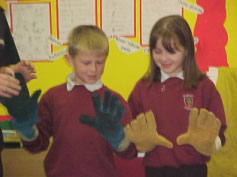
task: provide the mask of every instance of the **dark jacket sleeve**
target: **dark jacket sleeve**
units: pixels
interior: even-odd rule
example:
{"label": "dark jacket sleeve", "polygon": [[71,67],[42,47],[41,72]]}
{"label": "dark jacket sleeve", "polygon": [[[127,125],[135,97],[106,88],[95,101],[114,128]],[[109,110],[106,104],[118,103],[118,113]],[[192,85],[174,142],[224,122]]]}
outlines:
{"label": "dark jacket sleeve", "polygon": [[1,38],[4,42],[4,44],[0,44],[0,67],[2,66],[6,66],[11,64],[15,64],[20,61],[20,58],[18,53],[12,36],[11,33],[9,26],[7,22],[6,17],[2,8],[0,8],[0,40]]}

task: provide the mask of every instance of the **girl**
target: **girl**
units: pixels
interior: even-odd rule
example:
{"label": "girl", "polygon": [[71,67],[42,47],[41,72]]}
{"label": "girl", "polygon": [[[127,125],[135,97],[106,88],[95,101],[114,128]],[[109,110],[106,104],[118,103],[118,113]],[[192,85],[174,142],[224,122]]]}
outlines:
{"label": "girl", "polygon": [[[191,30],[187,22],[181,16],[174,15],[161,18],[156,22],[151,31],[149,47],[150,47],[150,67],[146,75],[137,83],[128,100],[133,117],[137,117],[138,114],[151,110],[154,114],[156,120],[157,132],[167,140],[173,144],[173,148],[169,148],[159,145],[149,152],[147,152],[144,161],[146,177],[207,177],[207,169],[206,162],[210,161],[210,156],[199,152],[195,147],[190,144],[179,143],[178,137],[188,131],[189,121],[189,116],[190,110],[194,107],[199,108],[204,108],[209,111],[214,113],[219,119],[221,123],[219,134],[216,139],[217,150],[219,145],[223,145],[225,141],[224,134],[226,126],[224,110],[220,96],[214,85],[199,69],[195,61],[195,51],[193,38]],[[200,114],[204,115],[201,110]]]}

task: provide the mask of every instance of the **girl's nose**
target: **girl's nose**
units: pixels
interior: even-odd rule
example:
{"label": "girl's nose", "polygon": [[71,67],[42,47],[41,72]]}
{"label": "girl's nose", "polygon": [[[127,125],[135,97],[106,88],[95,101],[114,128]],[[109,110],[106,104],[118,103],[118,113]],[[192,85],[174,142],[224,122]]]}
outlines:
{"label": "girl's nose", "polygon": [[167,60],[166,59],[166,53],[164,51],[160,56],[160,60],[163,61]]}

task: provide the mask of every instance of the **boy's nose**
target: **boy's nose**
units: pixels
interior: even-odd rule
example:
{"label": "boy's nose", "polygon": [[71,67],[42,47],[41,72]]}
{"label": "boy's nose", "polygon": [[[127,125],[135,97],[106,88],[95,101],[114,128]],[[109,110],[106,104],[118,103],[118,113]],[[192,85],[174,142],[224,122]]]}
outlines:
{"label": "boy's nose", "polygon": [[96,64],[91,64],[90,70],[93,72],[97,71],[96,70]]}

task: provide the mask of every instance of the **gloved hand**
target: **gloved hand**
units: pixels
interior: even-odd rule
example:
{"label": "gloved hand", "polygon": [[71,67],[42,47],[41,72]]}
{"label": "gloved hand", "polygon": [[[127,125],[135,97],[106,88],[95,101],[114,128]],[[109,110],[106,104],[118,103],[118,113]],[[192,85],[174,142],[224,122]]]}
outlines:
{"label": "gloved hand", "polygon": [[115,150],[117,150],[120,144],[120,143],[124,137],[124,131],[123,127],[120,122],[123,117],[125,111],[124,107],[120,104],[119,99],[117,96],[113,95],[109,91],[105,91],[104,101],[103,104],[100,97],[97,93],[92,95],[92,99],[94,106],[96,114],[96,116],[94,117],[86,115],[81,115],[78,120],[82,123],[94,128],[99,132],[102,137],[110,143]]}
{"label": "gloved hand", "polygon": [[135,144],[138,151],[141,152],[148,152],[152,150],[158,145],[163,146],[169,148],[173,148],[173,144],[163,136],[161,135],[157,132],[156,123],[153,112],[149,111],[144,114],[142,114],[138,115],[136,119],[131,122],[130,124],[126,125],[125,130],[124,128],[125,134],[129,140]]}
{"label": "gloved hand", "polygon": [[189,123],[188,130],[187,132],[182,134],[177,137],[177,143],[178,145],[189,144],[193,146],[197,151],[204,155],[208,156],[216,152],[216,145],[215,141],[219,133],[221,125],[221,123],[219,119],[215,117],[215,115],[211,112],[209,112],[205,109],[201,109],[199,115],[198,114],[198,109],[196,108],[192,108],[189,115]]}
{"label": "gloved hand", "polygon": [[32,138],[34,134],[33,126],[36,124],[37,118],[38,105],[37,100],[41,93],[41,90],[38,90],[33,93],[32,97],[29,96],[28,90],[23,77],[21,74],[17,74],[14,76],[20,80],[20,84],[22,88],[19,95],[18,96],[14,96],[11,98],[2,98],[1,100],[4,106],[7,108],[9,115],[11,115],[13,119],[12,122],[13,127],[21,133],[27,138]]}

